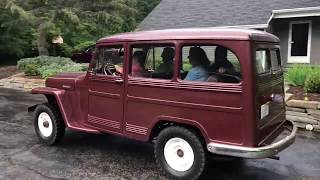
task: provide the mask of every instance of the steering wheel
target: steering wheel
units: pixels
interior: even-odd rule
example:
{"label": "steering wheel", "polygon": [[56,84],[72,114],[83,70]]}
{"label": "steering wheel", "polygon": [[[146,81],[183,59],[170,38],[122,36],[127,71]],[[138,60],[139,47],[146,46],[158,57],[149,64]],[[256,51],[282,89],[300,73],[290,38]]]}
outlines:
{"label": "steering wheel", "polygon": [[103,71],[105,75],[109,75],[116,76],[117,74],[116,69],[114,64],[108,63],[103,67]]}

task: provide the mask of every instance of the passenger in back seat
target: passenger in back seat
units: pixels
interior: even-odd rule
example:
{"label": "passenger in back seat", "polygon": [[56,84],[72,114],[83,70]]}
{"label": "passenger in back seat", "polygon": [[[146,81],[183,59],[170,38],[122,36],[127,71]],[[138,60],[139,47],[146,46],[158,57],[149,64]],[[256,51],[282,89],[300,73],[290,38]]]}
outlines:
{"label": "passenger in back seat", "polygon": [[227,74],[232,75],[235,73],[235,69],[233,65],[227,58],[227,48],[220,46],[218,46],[215,50],[215,62],[211,65],[210,70],[212,72],[223,74]]}
{"label": "passenger in back seat", "polygon": [[207,81],[209,76],[208,71],[208,67],[209,69],[210,62],[205,52],[202,48],[198,47],[191,47],[189,51],[189,57],[188,55],[189,61],[192,66],[191,70],[190,70],[184,80],[191,81]]}

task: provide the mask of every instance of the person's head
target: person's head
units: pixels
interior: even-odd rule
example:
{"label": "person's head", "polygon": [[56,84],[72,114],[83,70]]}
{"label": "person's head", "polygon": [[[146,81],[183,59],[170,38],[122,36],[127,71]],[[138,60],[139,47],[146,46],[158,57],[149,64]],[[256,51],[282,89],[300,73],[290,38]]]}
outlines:
{"label": "person's head", "polygon": [[226,60],[227,60],[227,48],[221,46],[217,46],[219,47],[216,47],[215,52],[215,61],[219,62],[220,60],[220,62]]}
{"label": "person's head", "polygon": [[145,63],[145,53],[142,51],[135,51],[132,57],[133,63],[134,64],[139,64],[139,66],[144,67]]}
{"label": "person's head", "polygon": [[174,61],[173,60],[175,55],[175,50],[173,48],[169,47],[165,47],[163,50],[163,51],[161,55],[162,59],[163,57],[163,62],[165,63],[169,63]]}
{"label": "person's head", "polygon": [[189,51],[189,56],[188,56],[190,64],[194,67],[199,65],[204,67],[207,68],[210,64],[210,62],[205,52],[202,48],[198,47],[191,47]]}

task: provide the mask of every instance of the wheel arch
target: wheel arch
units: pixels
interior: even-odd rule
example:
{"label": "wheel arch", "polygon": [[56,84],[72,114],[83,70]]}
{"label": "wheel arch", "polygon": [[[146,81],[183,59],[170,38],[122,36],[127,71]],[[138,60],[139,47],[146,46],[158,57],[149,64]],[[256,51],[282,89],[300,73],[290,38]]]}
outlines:
{"label": "wheel arch", "polygon": [[207,133],[203,127],[202,126],[202,125],[195,121],[191,120],[184,119],[172,117],[168,117],[162,116],[164,117],[159,117],[154,123],[150,132],[149,137],[149,141],[153,141],[158,135],[161,131],[162,130],[168,127],[173,126],[179,126],[184,127],[191,130],[197,134],[201,139],[205,146],[209,139]]}
{"label": "wheel arch", "polygon": [[[61,116],[66,126],[69,126],[66,114],[63,109],[61,98],[63,96],[65,92],[65,90],[55,89],[57,88],[42,87],[44,88],[38,88],[32,89],[31,93],[34,94],[41,94],[45,96],[49,104],[57,108],[58,112]],[[34,110],[38,104],[28,108],[29,113],[30,112],[34,111]]]}

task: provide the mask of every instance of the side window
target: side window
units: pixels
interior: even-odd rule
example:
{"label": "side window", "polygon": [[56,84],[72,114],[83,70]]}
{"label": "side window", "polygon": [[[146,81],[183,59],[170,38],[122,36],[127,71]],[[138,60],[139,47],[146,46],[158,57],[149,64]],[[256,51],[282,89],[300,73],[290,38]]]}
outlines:
{"label": "side window", "polygon": [[231,50],[227,48],[222,46],[205,45],[203,46],[182,46],[182,63],[180,74],[180,79],[187,81],[213,82],[232,83],[239,83],[241,80],[241,76],[240,63],[237,57]]}
{"label": "side window", "polygon": [[148,45],[139,46],[133,47],[131,56],[130,65],[131,69],[129,75],[135,77],[141,77],[157,79],[172,79],[174,73],[174,69],[175,47],[168,45],[154,46]]}
{"label": "side window", "polygon": [[124,50],[122,46],[117,46],[119,47],[101,47],[97,48],[96,52],[96,56],[97,60],[95,65],[94,72],[98,74],[102,74],[110,76],[121,76],[123,72],[124,54]]}
{"label": "side window", "polygon": [[281,60],[280,53],[279,49],[271,49],[270,53],[271,55],[271,62],[272,70],[279,70],[281,67]]}
{"label": "side window", "polygon": [[269,50],[265,49],[258,49],[257,51],[256,49],[256,54],[255,58],[256,58],[255,62],[256,66],[256,70],[257,74],[261,74],[265,73],[270,72],[271,66]]}

